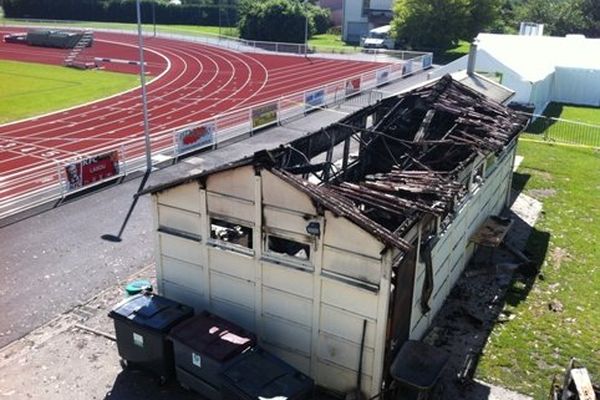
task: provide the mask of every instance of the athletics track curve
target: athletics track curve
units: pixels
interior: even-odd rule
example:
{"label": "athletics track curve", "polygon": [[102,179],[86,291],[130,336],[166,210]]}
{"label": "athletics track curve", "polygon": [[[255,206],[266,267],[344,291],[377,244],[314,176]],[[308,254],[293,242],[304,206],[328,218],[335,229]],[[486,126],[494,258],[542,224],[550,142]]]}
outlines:
{"label": "athletics track curve", "polygon": [[[204,119],[314,88],[380,68],[382,63],[347,61],[254,53],[243,53],[208,45],[160,38],[145,38],[145,58],[148,64],[146,71],[155,78],[147,85],[150,129],[153,152],[172,144],[172,139],[157,139],[159,133],[180,128]],[[143,124],[140,92],[138,88],[112,97],[54,113],[0,126],[0,201],[23,195],[32,190],[37,190],[54,181],[59,173],[58,165],[83,154],[89,154],[109,148],[118,148],[121,142],[136,140],[143,144]],[[138,60],[137,38],[133,35],[110,33],[96,33],[94,46],[84,52],[87,58],[97,57]],[[61,65],[68,50],[40,48],[16,44],[0,43],[0,59]],[[137,74],[138,66],[105,63],[106,70]],[[17,31],[9,28],[2,28],[0,34]]]}

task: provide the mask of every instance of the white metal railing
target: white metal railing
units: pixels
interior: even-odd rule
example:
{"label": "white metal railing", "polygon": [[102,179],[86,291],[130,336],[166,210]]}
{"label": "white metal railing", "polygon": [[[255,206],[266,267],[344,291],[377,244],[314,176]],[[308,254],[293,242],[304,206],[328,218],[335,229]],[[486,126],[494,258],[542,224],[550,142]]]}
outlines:
{"label": "white metal railing", "polygon": [[[231,111],[176,128],[150,134],[154,162],[172,161],[191,152],[195,152],[208,147],[214,148],[234,139],[268,126],[279,124],[288,119],[303,115],[315,108],[332,106],[351,98],[358,105],[365,106],[378,101],[381,97],[375,88],[403,78],[430,66],[431,53],[415,53],[415,58],[406,60],[407,54],[403,54],[395,63],[385,65],[378,69],[299,92]],[[81,190],[88,190],[92,185],[76,190],[70,190],[64,170],[68,164],[111,151],[118,150],[120,155],[120,176],[145,169],[145,145],[141,137],[124,141],[118,146],[109,146],[95,149],[91,152],[81,154],[75,159],[68,159],[0,177],[0,219],[49,201],[54,201]],[[214,140],[210,143],[186,152],[178,153],[175,136],[181,129],[204,125],[213,123],[215,128]],[[259,126],[254,123],[252,115],[255,109],[273,104],[276,114],[274,118]],[[358,88],[349,89],[349,84],[355,84],[359,82]],[[319,100],[314,101],[315,93]],[[106,182],[100,181],[94,185]]]}
{"label": "white metal railing", "polygon": [[600,148],[600,125],[593,124],[536,114],[532,114],[521,112],[521,114],[528,116],[532,121],[521,136],[526,139],[543,141],[596,148]]}

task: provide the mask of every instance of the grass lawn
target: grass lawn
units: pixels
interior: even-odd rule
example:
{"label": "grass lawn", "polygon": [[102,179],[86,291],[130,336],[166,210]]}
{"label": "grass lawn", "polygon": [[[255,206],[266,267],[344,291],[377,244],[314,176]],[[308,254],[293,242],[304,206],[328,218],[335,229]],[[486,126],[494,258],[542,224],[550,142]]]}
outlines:
{"label": "grass lawn", "polygon": [[318,35],[314,35],[309,41],[309,45],[312,47],[321,48],[327,48],[342,49],[345,51],[359,51],[362,49],[356,46],[350,45],[343,42],[340,35],[330,34],[322,34]]}
{"label": "grass lawn", "polygon": [[537,139],[541,139],[541,135],[547,136],[549,139],[561,142],[586,145],[600,147],[600,108],[592,107],[569,105],[558,103],[552,103],[545,109],[543,114],[549,117],[559,118],[598,126],[596,127],[585,126],[564,122],[541,119],[537,119],[526,131],[531,134],[524,137]]}
{"label": "grass lawn", "polygon": [[469,53],[470,46],[470,42],[461,40],[457,47],[448,50],[443,53],[438,52],[434,53],[434,63],[443,65],[451,62]]}
{"label": "grass lawn", "polygon": [[53,66],[6,61],[0,61],[0,123],[5,123],[73,106],[112,95],[134,87],[138,85],[138,76],[131,74],[123,74],[100,71],[83,71],[57,66]]}
{"label": "grass lawn", "polygon": [[[600,151],[592,149],[568,147],[542,143],[520,142],[518,152],[525,157],[514,183],[524,185],[524,192],[544,202],[544,210],[527,245],[527,249],[541,266],[541,275],[530,279],[515,280],[509,290],[506,308],[517,317],[506,323],[497,325],[493,330],[478,369],[478,377],[533,396],[537,399],[547,399],[553,375],[562,374],[572,356],[583,362],[596,382],[600,382],[600,308],[597,303],[600,295]],[[563,311],[550,311],[550,303],[562,305]]]}

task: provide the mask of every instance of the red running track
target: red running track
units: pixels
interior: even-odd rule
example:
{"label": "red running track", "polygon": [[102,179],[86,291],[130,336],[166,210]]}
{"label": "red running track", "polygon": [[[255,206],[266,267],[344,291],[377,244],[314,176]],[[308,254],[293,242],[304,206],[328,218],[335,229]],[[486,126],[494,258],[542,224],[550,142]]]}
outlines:
{"label": "red running track", "polygon": [[[148,86],[149,116],[151,136],[220,114],[307,90],[382,67],[381,63],[345,61],[252,53],[242,53],[202,44],[148,37],[145,41],[145,57],[148,63],[148,72],[156,76]],[[118,148],[120,143],[137,138],[143,144],[143,123],[139,88],[122,94],[67,110],[0,126],[0,201],[15,197],[54,182],[58,172],[57,165],[84,153],[89,154],[108,147]],[[96,33],[94,46],[84,52],[87,57],[103,57],[137,60],[136,36],[123,34]],[[0,43],[0,59],[55,64],[61,65],[68,51],[33,47],[17,44]],[[114,71],[137,73],[137,67],[123,64],[106,64],[107,68]],[[153,141],[153,150],[162,144]],[[0,34],[8,33],[6,28]]]}

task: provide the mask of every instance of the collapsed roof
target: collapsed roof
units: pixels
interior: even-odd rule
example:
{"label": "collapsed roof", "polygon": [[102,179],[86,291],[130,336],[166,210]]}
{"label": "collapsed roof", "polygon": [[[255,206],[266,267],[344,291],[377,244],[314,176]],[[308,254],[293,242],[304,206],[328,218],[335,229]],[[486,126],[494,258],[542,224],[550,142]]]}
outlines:
{"label": "collapsed roof", "polygon": [[[437,81],[403,94],[387,98],[372,106],[364,108],[325,128],[273,150],[259,152],[252,156],[215,170],[209,171],[147,190],[156,192],[186,181],[199,180],[216,172],[244,165],[253,165],[257,168],[265,168],[312,198],[316,205],[348,219],[369,232],[387,245],[406,251],[411,247],[402,237],[412,225],[426,214],[443,217],[449,213],[469,188],[460,173],[479,155],[500,154],[526,126],[526,118],[456,81],[448,75]],[[353,157],[350,153],[353,143],[357,149],[357,155]],[[341,152],[341,159],[334,163],[334,153]]]}

